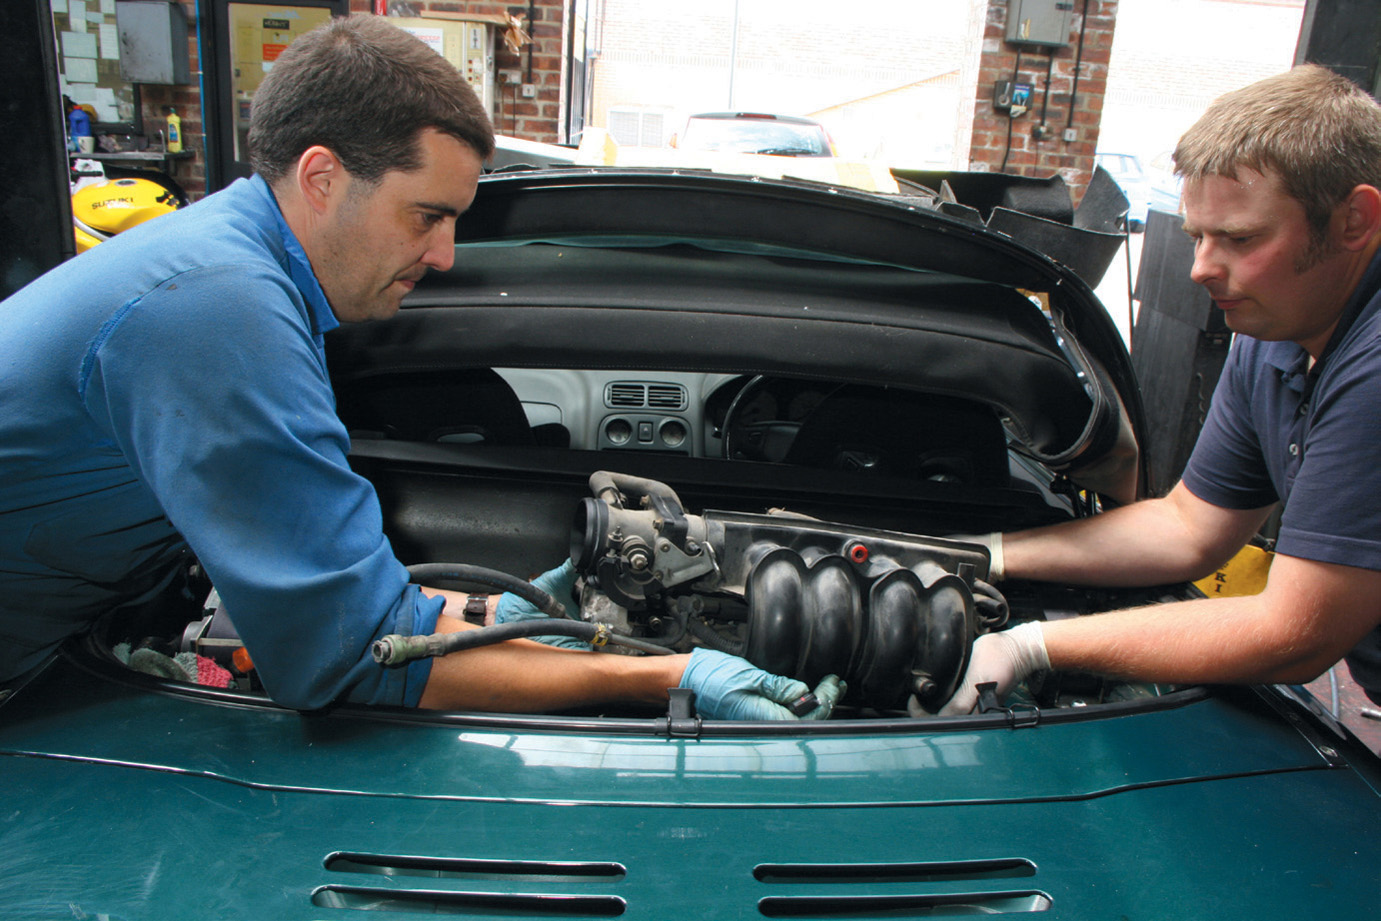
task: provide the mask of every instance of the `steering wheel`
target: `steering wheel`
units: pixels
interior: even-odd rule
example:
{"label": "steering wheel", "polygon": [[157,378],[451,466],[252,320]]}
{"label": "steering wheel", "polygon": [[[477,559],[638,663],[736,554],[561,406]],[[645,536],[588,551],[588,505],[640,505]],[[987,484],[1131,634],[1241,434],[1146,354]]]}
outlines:
{"label": "steering wheel", "polygon": [[777,379],[759,375],[752,378],[733,399],[725,415],[723,438],[723,456],[727,459],[779,462],[784,460],[800,428],[800,422],[782,418],[783,412],[780,397],[771,390]]}

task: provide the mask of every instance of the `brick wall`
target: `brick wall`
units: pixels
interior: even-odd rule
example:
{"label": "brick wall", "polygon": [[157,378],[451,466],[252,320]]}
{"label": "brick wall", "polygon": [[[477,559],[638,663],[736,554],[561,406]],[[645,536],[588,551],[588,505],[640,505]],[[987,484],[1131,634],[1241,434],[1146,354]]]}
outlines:
{"label": "brick wall", "polygon": [[[1067,46],[1052,49],[1013,45],[1006,42],[1008,0],[989,0],[977,80],[969,158],[970,168],[1038,176],[1060,173],[1078,199],[1092,174],[1106,90],[1118,0],[1089,0],[1075,5]],[[1032,85],[1031,109],[1015,119],[992,105],[994,83],[1003,80]],[[1066,129],[1072,129],[1072,140],[1065,141]]]}
{"label": "brick wall", "polygon": [[151,146],[158,143],[158,132],[164,129],[168,106],[174,107],[181,122],[184,150],[194,152],[191,159],[177,162],[173,170],[173,177],[192,198],[200,197],[206,189],[205,174],[204,139],[201,112],[201,95],[199,85],[200,66],[196,38],[196,0],[177,0],[186,12],[189,25],[189,66],[192,82],[189,86],[174,86],[141,84],[139,88],[141,116],[145,135],[150,139]]}
{"label": "brick wall", "polygon": [[[496,38],[496,72],[518,72],[520,83],[499,85],[495,128],[501,133],[533,141],[553,143],[559,139],[562,105],[564,0],[534,0],[530,3],[505,3],[492,0],[394,0],[388,4],[389,14],[426,17],[435,12],[452,17],[467,15],[491,16],[509,14],[518,17],[533,43],[516,53],[510,51],[501,38]],[[366,12],[375,10],[373,0],[351,0],[351,11]],[[535,98],[523,98],[520,91],[521,84],[532,84],[536,90]]]}

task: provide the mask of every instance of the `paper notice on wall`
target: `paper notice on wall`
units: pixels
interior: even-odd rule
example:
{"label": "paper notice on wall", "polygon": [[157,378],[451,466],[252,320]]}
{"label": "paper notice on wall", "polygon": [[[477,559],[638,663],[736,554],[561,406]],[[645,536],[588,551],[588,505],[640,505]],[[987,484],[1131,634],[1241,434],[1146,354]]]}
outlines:
{"label": "paper notice on wall", "polygon": [[100,0],[100,9],[102,14],[106,16],[111,16],[116,14],[116,0]]}
{"label": "paper notice on wall", "polygon": [[443,28],[423,27],[405,27],[404,30],[415,36],[441,56],[445,57],[444,42],[444,32]]}
{"label": "paper notice on wall", "polygon": [[68,7],[69,27],[73,32],[82,33],[87,32],[87,5],[86,0],[68,0]]}
{"label": "paper notice on wall", "polygon": [[89,58],[94,60],[98,55],[96,34],[66,31],[61,36],[62,52],[65,58]]}
{"label": "paper notice on wall", "polygon": [[68,82],[73,84],[80,83],[96,83],[98,79],[98,73],[97,64],[95,58],[73,57],[64,57],[64,74]]}
{"label": "paper notice on wall", "polygon": [[93,104],[97,111],[97,122],[116,122],[128,119],[122,117],[119,107],[119,102],[113,90],[106,87],[96,87]]}
{"label": "paper notice on wall", "polygon": [[99,99],[98,88],[91,84],[78,84],[64,83],[62,90],[64,95],[68,96],[73,102],[79,105],[91,105],[99,109],[98,103]]}
{"label": "paper notice on wall", "polygon": [[119,39],[117,25],[106,23],[100,25],[98,30],[99,44],[99,58],[106,60],[119,60]]}
{"label": "paper notice on wall", "polygon": [[68,11],[68,5],[67,0],[51,0],[51,8],[54,15],[67,15]]}

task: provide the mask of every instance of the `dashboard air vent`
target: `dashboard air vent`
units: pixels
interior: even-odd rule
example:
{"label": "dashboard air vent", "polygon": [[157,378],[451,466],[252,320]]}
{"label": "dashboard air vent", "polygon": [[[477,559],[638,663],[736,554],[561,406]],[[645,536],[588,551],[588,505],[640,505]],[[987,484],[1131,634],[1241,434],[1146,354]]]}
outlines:
{"label": "dashboard air vent", "polygon": [[610,383],[606,391],[606,404],[612,408],[639,408],[644,405],[646,390],[645,385],[634,383]]}
{"label": "dashboard air vent", "polygon": [[675,411],[679,411],[685,408],[686,402],[685,390],[678,385],[666,384],[649,384],[647,394],[648,406],[652,408]]}
{"label": "dashboard air vent", "polygon": [[606,405],[610,408],[649,408],[666,411],[681,411],[687,407],[687,397],[685,388],[678,384],[670,383],[612,382],[607,385],[605,395]]}

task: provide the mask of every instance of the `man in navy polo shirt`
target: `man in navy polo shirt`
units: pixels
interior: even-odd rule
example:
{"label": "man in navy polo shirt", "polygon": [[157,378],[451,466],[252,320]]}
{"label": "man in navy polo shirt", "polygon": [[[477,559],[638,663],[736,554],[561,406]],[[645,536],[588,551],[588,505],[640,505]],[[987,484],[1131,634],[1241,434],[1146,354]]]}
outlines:
{"label": "man in navy polo shirt", "polygon": [[1202,433],[1181,481],[1170,493],[1077,522],[988,538],[1002,576],[1104,586],[1152,585],[1200,578],[1226,562],[1281,505],[1281,526],[1267,585],[1259,595],[1195,600],[1049,623],[1033,623],[978,639],[964,684],[943,712],[969,712],[976,704],[975,684],[995,680],[1002,695],[1032,671],[1053,667],[1158,682],[1244,683],[1309,681],[1346,656],[1355,677],[1373,699],[1381,699],[1381,463],[1374,452],[1381,446],[1381,257],[1381,108],[1361,89],[1321,67],[1304,66],[1224,96],[1183,136],[1175,152],[1176,169],[1184,178],[1184,227],[1196,243],[1191,278],[1203,285],[1237,334]]}

